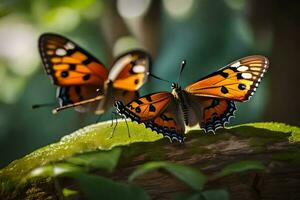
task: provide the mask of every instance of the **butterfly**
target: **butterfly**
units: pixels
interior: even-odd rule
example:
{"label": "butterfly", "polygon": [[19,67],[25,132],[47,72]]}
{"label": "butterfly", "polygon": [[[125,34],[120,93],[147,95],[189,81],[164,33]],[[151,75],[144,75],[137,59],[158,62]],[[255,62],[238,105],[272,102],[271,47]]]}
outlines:
{"label": "butterfly", "polygon": [[[183,89],[176,83],[172,83],[172,92],[160,92],[149,94],[132,101],[127,104],[121,101],[116,101],[114,106],[119,114],[139,123],[143,123],[147,127],[169,138],[171,141],[176,140],[182,143],[184,140],[185,127],[199,124],[202,129],[206,132],[213,132],[217,129],[225,126],[225,125],[234,114],[236,107],[234,101],[245,102],[253,95],[269,65],[269,61],[266,57],[259,55],[254,55],[239,59],[233,62],[213,73],[189,85]],[[182,70],[186,62],[182,62]]]}
{"label": "butterfly", "polygon": [[80,112],[92,111],[96,114],[101,114],[110,108],[115,100],[121,100],[127,103],[135,99],[138,95],[137,91],[147,80],[149,71],[151,64],[151,58],[149,54],[141,50],[136,50],[130,51],[121,55],[114,61],[109,70],[98,60],[74,42],[60,35],[49,33],[45,33],[40,36],[39,41],[39,51],[46,72],[50,77],[54,85],[57,85],[57,97],[59,101],[59,107],[53,110],[54,113],[67,108],[73,107]]}

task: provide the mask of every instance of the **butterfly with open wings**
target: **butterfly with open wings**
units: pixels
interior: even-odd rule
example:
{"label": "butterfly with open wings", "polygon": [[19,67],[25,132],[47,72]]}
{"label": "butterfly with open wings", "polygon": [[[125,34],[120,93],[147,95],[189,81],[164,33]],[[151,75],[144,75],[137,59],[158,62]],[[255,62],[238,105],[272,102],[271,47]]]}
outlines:
{"label": "butterfly with open wings", "polygon": [[108,71],[102,63],[71,40],[59,35],[50,33],[45,33],[40,36],[39,41],[39,50],[46,72],[50,77],[53,83],[58,86],[57,91],[57,95],[60,107],[53,110],[54,113],[69,107],[74,107],[78,112],[92,111],[96,114],[101,114],[106,111],[111,107],[114,100],[120,100],[126,103],[130,102],[137,97],[137,90],[146,82],[151,64],[151,59],[149,54],[141,50],[134,50],[123,54],[116,59]]}
{"label": "butterfly with open wings", "polygon": [[[139,123],[144,123],[146,126],[168,138],[172,141],[177,139],[181,144],[184,140],[185,127],[199,124],[202,129],[206,132],[212,131],[213,132],[217,129],[225,126],[229,121],[230,117],[234,116],[234,113],[236,109],[234,101],[245,102],[253,95],[269,65],[269,61],[266,57],[259,55],[254,55],[242,58],[195,82],[183,89],[176,83],[172,83],[172,93],[168,92],[161,92],[149,94],[132,101],[127,104],[121,101],[116,101],[115,105],[117,112],[121,115]],[[184,60],[182,64],[182,70],[185,64]]]}

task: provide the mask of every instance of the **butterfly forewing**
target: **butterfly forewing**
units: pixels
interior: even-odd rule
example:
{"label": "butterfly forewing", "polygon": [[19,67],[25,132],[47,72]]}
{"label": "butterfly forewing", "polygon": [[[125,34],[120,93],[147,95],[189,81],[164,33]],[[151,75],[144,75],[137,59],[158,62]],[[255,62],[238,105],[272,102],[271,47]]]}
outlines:
{"label": "butterfly forewing", "polygon": [[110,70],[108,79],[114,82],[113,83],[114,88],[115,88],[132,91],[138,90],[147,80],[150,67],[151,63],[151,59],[150,55],[145,52],[141,50],[134,50],[120,56],[119,56],[113,64]]}
{"label": "butterfly forewing", "polygon": [[54,84],[59,86],[82,85],[95,85],[99,88],[103,88],[104,82],[108,76],[108,72],[105,68],[103,64],[95,58],[72,41],[65,38],[55,34],[47,33],[40,36],[39,41],[39,49],[45,69],[47,73],[51,78]]}
{"label": "butterfly forewing", "polygon": [[252,96],[261,80],[269,65],[269,61],[266,57],[258,55],[253,55],[238,60],[230,64],[216,72],[203,78],[196,82],[188,86],[185,90],[193,95],[202,96],[221,98],[238,101],[246,101]]}
{"label": "butterfly forewing", "polygon": [[135,100],[134,100],[126,105],[126,109],[132,113],[132,114],[137,120],[141,122],[146,121],[152,119],[160,114],[167,106],[170,102],[172,98],[173,98],[171,93],[165,92],[161,92],[159,93],[155,93],[146,95]]}

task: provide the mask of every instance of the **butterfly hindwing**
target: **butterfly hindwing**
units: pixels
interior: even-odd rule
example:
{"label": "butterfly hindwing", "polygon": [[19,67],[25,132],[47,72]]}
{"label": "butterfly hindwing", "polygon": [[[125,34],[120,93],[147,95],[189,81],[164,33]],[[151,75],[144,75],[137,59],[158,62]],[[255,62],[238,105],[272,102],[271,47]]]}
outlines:
{"label": "butterfly hindwing", "polygon": [[94,57],[80,47],[72,41],[66,38],[55,34],[47,33],[40,36],[39,41],[39,49],[45,69],[47,73],[52,79],[53,83],[59,86],[82,85],[95,85],[102,89],[104,82],[108,76],[108,72],[104,65]]}
{"label": "butterfly hindwing", "polygon": [[168,137],[171,141],[176,140],[180,142],[181,144],[184,140],[184,136],[185,128],[182,120],[182,122],[181,122],[179,117],[175,115],[174,110],[175,108],[173,103],[173,106],[169,105],[165,110],[153,119],[148,121],[144,121],[145,126],[150,128],[158,133],[162,133],[164,137]]}
{"label": "butterfly hindwing", "polygon": [[95,86],[75,85],[73,86],[68,86],[58,87],[57,92],[57,97],[59,100],[59,105],[62,106],[63,106],[76,103],[85,100],[90,99],[100,94],[97,91],[97,87]]}
{"label": "butterfly hindwing", "polygon": [[212,131],[213,132],[217,129],[223,127],[227,123],[228,123],[230,118],[234,116],[234,113],[236,109],[234,101],[224,99],[212,98],[206,98],[200,102],[202,103],[200,104],[202,112],[202,117],[200,121],[200,127],[206,132]]}
{"label": "butterfly hindwing", "polygon": [[148,127],[157,132],[162,133],[165,137],[169,137],[171,140],[176,139],[181,142],[183,142],[184,127],[179,121],[177,116],[175,116],[174,111],[176,111],[176,106],[173,95],[167,92],[162,92],[158,93],[155,93],[144,96],[131,102],[126,105],[124,105],[121,101],[117,101],[115,105],[117,112],[122,115],[129,118],[134,121],[140,123],[144,123],[146,127]]}
{"label": "butterfly hindwing", "polygon": [[252,96],[261,80],[269,65],[269,61],[266,57],[258,55],[253,55],[238,60],[230,64],[216,72],[203,78],[196,82],[188,86],[185,90],[190,93],[197,96],[203,96],[221,98],[238,101],[246,101]]}
{"label": "butterfly hindwing", "polygon": [[150,67],[151,63],[151,59],[150,55],[145,52],[141,50],[133,50],[135,51],[130,51],[118,57],[111,67],[108,77],[109,80],[113,81],[113,87],[119,89],[134,91],[138,90],[147,80]]}

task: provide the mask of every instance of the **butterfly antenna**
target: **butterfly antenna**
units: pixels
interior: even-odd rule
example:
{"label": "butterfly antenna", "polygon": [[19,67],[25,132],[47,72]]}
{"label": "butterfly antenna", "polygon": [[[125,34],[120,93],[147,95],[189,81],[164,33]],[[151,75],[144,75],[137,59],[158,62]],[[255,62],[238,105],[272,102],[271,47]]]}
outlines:
{"label": "butterfly antenna", "polygon": [[182,71],[183,73],[184,68],[186,65],[186,60],[182,60],[180,70],[180,72],[177,79],[177,83],[179,83],[181,77]]}
{"label": "butterfly antenna", "polygon": [[37,104],[32,105],[32,109],[35,109],[45,107],[52,107],[56,106],[56,103],[52,102],[52,103]]}
{"label": "butterfly antenna", "polygon": [[148,75],[154,78],[165,82],[171,83],[173,83],[169,81],[161,78],[153,74],[149,73],[148,74]]}

